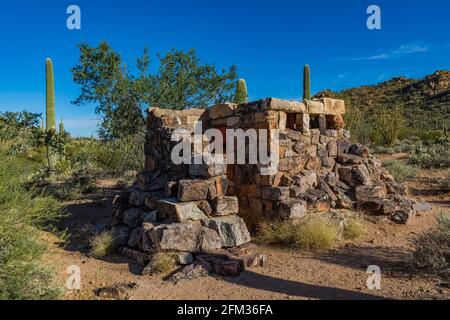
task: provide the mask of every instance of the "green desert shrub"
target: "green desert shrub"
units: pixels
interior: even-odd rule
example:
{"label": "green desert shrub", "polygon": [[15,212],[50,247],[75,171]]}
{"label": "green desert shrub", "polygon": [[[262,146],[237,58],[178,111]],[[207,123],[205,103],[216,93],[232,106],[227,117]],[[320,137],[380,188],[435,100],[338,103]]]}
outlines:
{"label": "green desert shrub", "polygon": [[49,189],[54,196],[58,199],[63,201],[68,200],[72,200],[77,199],[86,194],[93,193],[96,189],[95,181],[93,180],[91,176],[85,175],[80,175],[74,174],[73,176],[63,182],[62,184],[55,187],[51,186]]}
{"label": "green desert shrub", "polygon": [[71,163],[73,171],[84,171],[91,174],[96,173],[109,173],[120,174],[130,170],[133,170],[138,172],[143,170],[145,157],[144,154],[145,134],[141,132],[138,134],[117,140],[111,141],[103,141],[95,139],[81,139],[75,140],[66,145],[66,157]]}
{"label": "green desert shrub", "polygon": [[415,249],[413,256],[415,265],[420,268],[432,274],[438,275],[450,280],[450,214],[441,214],[438,219],[438,226],[418,238],[414,241]]}
{"label": "green desert shrub", "polygon": [[429,144],[425,144],[419,145],[414,153],[410,158],[410,163],[425,168],[450,168],[450,141],[446,140],[437,143]]}
{"label": "green desert shrub", "polygon": [[418,142],[412,139],[406,139],[408,140],[403,140],[398,142],[398,143],[391,147],[381,146],[383,145],[373,145],[371,148],[372,153],[375,154],[390,154],[388,155],[403,153],[413,153]]}
{"label": "green desert shrub", "polygon": [[373,127],[372,136],[372,140],[377,144],[389,147],[393,146],[398,140],[401,134],[405,128],[405,120],[401,108],[398,106],[392,108],[384,107],[380,107],[374,114],[372,123]]}
{"label": "green desert shrub", "polygon": [[105,231],[94,237],[91,242],[91,246],[90,255],[96,258],[102,258],[114,254],[117,250],[119,245],[117,239],[111,231]]}
{"label": "green desert shrub", "polygon": [[43,195],[36,190],[25,188],[24,183],[31,167],[27,161],[19,157],[13,157],[0,153],[0,281],[0,299],[54,299],[59,297],[61,293],[60,289],[55,284],[52,271],[42,264],[42,255],[46,252],[46,247],[40,239],[41,233],[40,229],[52,229],[52,224],[62,216],[63,210],[60,205],[55,199]]}
{"label": "green desert shrub", "polygon": [[260,227],[256,241],[264,244],[281,245],[303,250],[318,251],[330,249],[337,240],[338,238],[338,227],[328,219],[317,217],[308,217],[296,223],[289,221],[280,221],[264,223]]}
{"label": "green desert shrub", "polygon": [[405,180],[409,178],[413,178],[417,176],[419,172],[419,169],[415,166],[413,166],[401,160],[389,160],[384,162],[383,161],[383,166],[388,170],[390,174],[392,174],[396,181],[403,183]]}
{"label": "green desert shrub", "polygon": [[426,143],[437,143],[441,141],[446,139],[446,133],[442,130],[418,130],[417,134],[421,140],[422,141]]}
{"label": "green desert shrub", "polygon": [[347,129],[351,131],[351,140],[356,143],[368,144],[370,142],[370,138],[372,133],[371,121],[368,121],[367,116],[368,116],[366,112],[356,106],[352,106],[351,104],[347,104],[347,111],[344,117]]}

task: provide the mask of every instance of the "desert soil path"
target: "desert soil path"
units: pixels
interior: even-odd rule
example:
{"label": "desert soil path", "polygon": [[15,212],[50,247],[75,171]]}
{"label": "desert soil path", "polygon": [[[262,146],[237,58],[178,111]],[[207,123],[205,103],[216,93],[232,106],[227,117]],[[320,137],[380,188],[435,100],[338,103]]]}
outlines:
{"label": "desert soil path", "polygon": [[[367,222],[365,235],[360,239],[351,243],[344,243],[330,252],[309,254],[284,248],[260,246],[260,251],[268,256],[268,264],[264,267],[247,271],[237,278],[227,278],[209,277],[173,284],[165,281],[159,277],[140,276],[141,267],[117,255],[100,260],[86,256],[88,237],[109,223],[111,197],[114,193],[113,182],[99,181],[99,185],[105,188],[104,197],[68,203],[70,216],[62,222],[73,236],[64,249],[57,245],[56,239],[49,235],[48,239],[54,242],[46,257],[47,262],[58,270],[58,280],[64,285],[67,276],[66,270],[71,265],[78,265],[81,270],[81,290],[76,291],[66,290],[65,297],[69,299],[100,299],[95,293],[96,289],[122,284],[136,283],[135,287],[126,291],[118,298],[127,299],[149,299],[153,300],[176,299],[235,299],[239,300],[278,299],[450,299],[449,284],[423,274],[419,271],[412,268],[411,257],[411,240],[435,225],[436,215],[442,212],[450,212],[450,194],[436,189],[435,182],[443,173],[437,170],[423,173],[419,179],[408,182],[409,191],[413,197],[424,199],[433,205],[433,212],[420,215],[408,226],[397,226],[386,220],[377,223]],[[366,284],[368,276],[367,267],[371,265],[378,265],[381,269],[381,290],[368,290]]]}

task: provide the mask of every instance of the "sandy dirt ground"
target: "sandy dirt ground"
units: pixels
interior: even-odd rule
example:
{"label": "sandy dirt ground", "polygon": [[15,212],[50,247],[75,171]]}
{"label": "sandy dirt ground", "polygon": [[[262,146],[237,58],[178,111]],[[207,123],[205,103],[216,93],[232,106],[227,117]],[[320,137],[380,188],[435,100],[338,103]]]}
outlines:
{"label": "sandy dirt ground", "polygon": [[[433,211],[416,217],[413,222],[405,226],[396,225],[386,219],[377,223],[365,221],[365,235],[354,242],[341,243],[331,251],[323,253],[307,253],[279,247],[259,246],[260,251],[268,256],[268,264],[263,268],[258,268],[247,271],[237,278],[221,278],[212,276],[175,284],[164,281],[161,277],[140,276],[142,268],[128,260],[116,255],[100,260],[87,256],[89,237],[109,223],[110,219],[111,199],[117,191],[113,181],[98,181],[98,185],[104,190],[98,195],[93,195],[82,200],[67,203],[69,216],[60,223],[73,235],[64,247],[52,235],[47,235],[47,240],[52,243],[51,248],[46,256],[46,262],[58,271],[58,280],[63,285],[68,277],[67,268],[72,265],[79,266],[81,270],[81,290],[65,290],[65,299],[103,299],[96,295],[96,289],[118,285],[127,285],[116,298],[125,299],[149,299],[153,300],[176,299],[229,299],[246,300],[271,299],[450,299],[449,284],[414,269],[411,258],[412,240],[436,224],[436,215],[442,212],[450,212],[450,193],[440,190],[439,183],[447,171],[430,170],[422,172],[419,178],[407,182],[409,192],[412,197],[428,201],[433,207]],[[366,283],[368,278],[367,269],[371,265],[378,265],[381,269],[381,290],[368,290]]]}

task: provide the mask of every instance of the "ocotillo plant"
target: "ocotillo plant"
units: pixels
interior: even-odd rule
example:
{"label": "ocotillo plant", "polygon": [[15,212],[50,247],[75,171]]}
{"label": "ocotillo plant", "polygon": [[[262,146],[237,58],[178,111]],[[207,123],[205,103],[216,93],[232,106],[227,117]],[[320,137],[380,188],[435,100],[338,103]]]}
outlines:
{"label": "ocotillo plant", "polygon": [[244,79],[239,79],[236,85],[235,102],[239,104],[242,103],[247,103],[248,101],[248,94],[246,82]]}
{"label": "ocotillo plant", "polygon": [[303,99],[305,100],[309,100],[311,99],[310,80],[310,69],[309,65],[305,65],[304,69],[303,86]]}
{"label": "ocotillo plant", "polygon": [[47,157],[48,165],[48,169],[50,173],[54,172],[56,164],[56,156],[52,146],[53,139],[56,133],[56,121],[55,108],[54,89],[54,85],[53,64],[51,59],[46,59],[46,135],[47,135],[46,139]]}

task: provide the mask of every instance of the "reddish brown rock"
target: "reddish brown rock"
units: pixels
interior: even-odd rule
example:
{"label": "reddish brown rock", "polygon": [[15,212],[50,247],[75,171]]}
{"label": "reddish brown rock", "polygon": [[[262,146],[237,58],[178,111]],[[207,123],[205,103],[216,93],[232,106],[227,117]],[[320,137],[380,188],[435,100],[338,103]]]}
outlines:
{"label": "reddish brown rock", "polygon": [[194,202],[178,202],[177,199],[163,199],[158,201],[156,206],[158,211],[158,216],[162,219],[167,219],[173,222],[182,222],[190,220],[197,221],[206,219],[205,214],[198,207]]}
{"label": "reddish brown rock", "polygon": [[306,162],[305,169],[310,170],[318,170],[320,167],[321,166],[321,162],[319,158],[315,157],[313,158],[311,158]]}
{"label": "reddish brown rock", "polygon": [[401,210],[392,214],[390,218],[392,221],[398,224],[407,224],[413,219],[414,215],[414,211],[412,210]]}
{"label": "reddish brown rock", "polygon": [[386,185],[382,182],[381,182],[374,185],[364,186],[360,186],[356,187],[356,199],[357,201],[361,201],[376,198],[383,198],[387,196]]}
{"label": "reddish brown rock", "polygon": [[338,155],[338,151],[337,142],[336,140],[332,140],[327,143],[327,149],[330,157],[336,157]]}
{"label": "reddish brown rock", "polygon": [[337,207],[342,209],[353,210],[355,206],[355,203],[346,195],[342,193],[340,193],[337,195],[337,199],[336,201]]}
{"label": "reddish brown rock", "polygon": [[195,201],[206,200],[208,197],[208,190],[209,190],[207,182],[204,180],[180,180],[178,186],[178,200],[182,202]]}
{"label": "reddish brown rock", "polygon": [[327,128],[336,130],[343,129],[345,126],[345,122],[342,116],[343,115],[335,115],[333,116],[327,116]]}
{"label": "reddish brown rock", "polygon": [[338,170],[340,180],[344,182],[350,186],[355,187],[361,185],[368,185],[372,184],[369,173],[365,165],[356,165],[351,167],[340,167]]}
{"label": "reddish brown rock", "polygon": [[356,155],[350,154],[342,154],[338,156],[338,162],[342,164],[350,165],[361,164],[364,162],[364,158]]}
{"label": "reddish brown rock", "polygon": [[218,197],[211,202],[212,206],[212,215],[215,216],[226,216],[230,215],[237,214],[239,210],[238,199],[237,197],[233,197],[221,196],[222,197]]}
{"label": "reddish brown rock", "polygon": [[202,200],[204,201],[200,201],[197,205],[198,207],[205,215],[210,216],[212,215],[212,209],[208,201]]}
{"label": "reddish brown rock", "polygon": [[344,139],[341,139],[337,140],[337,152],[339,156],[343,155],[344,154],[348,154],[351,144],[348,140]]}
{"label": "reddish brown rock", "polygon": [[203,227],[198,240],[198,251],[201,252],[213,252],[221,248],[222,247],[222,243],[220,238],[218,234],[215,230],[205,227]]}
{"label": "reddish brown rock", "polygon": [[129,204],[133,206],[139,207],[144,205],[145,199],[146,197],[150,195],[150,193],[148,192],[146,192],[136,189],[133,190],[132,189],[129,195]]}
{"label": "reddish brown rock", "polygon": [[290,199],[279,202],[277,205],[275,209],[280,219],[296,219],[303,218],[307,213],[307,205],[306,201],[301,200],[297,199]]}
{"label": "reddish brown rock", "polygon": [[403,185],[397,182],[390,180],[392,181],[385,181],[386,185],[387,191],[389,194],[393,194],[406,195],[406,187]]}
{"label": "reddish brown rock", "polygon": [[369,154],[369,149],[365,146],[361,144],[354,144],[350,147],[349,152],[351,154],[352,154],[363,157],[368,157],[370,153]]}
{"label": "reddish brown rock", "polygon": [[332,201],[337,201],[337,197],[333,191],[330,187],[325,181],[321,181],[319,185],[320,189],[324,191]]}
{"label": "reddish brown rock", "polygon": [[211,218],[209,222],[208,227],[216,230],[219,235],[221,240],[222,246],[227,248],[240,246],[251,241],[251,238],[247,228],[242,218],[235,216],[226,216],[228,217]]}
{"label": "reddish brown rock", "polygon": [[288,198],[290,193],[288,187],[263,187],[262,190],[262,198],[266,200],[278,201],[279,200],[284,200]]}
{"label": "reddish brown rock", "polygon": [[320,212],[326,212],[330,210],[331,206],[331,201],[328,195],[324,191],[316,189],[309,189],[303,197],[307,202],[308,204],[308,209],[313,211]]}
{"label": "reddish brown rock", "polygon": [[298,186],[295,185],[290,187],[290,198],[292,198],[297,199],[302,198],[303,194],[311,187],[306,185]]}
{"label": "reddish brown rock", "polygon": [[317,129],[312,129],[310,130],[311,140],[311,144],[316,145],[318,145],[320,141],[320,131]]}
{"label": "reddish brown rock", "polygon": [[174,181],[168,181],[165,188],[165,196],[168,198],[177,197],[178,193],[178,182]]}

